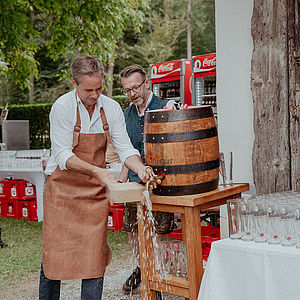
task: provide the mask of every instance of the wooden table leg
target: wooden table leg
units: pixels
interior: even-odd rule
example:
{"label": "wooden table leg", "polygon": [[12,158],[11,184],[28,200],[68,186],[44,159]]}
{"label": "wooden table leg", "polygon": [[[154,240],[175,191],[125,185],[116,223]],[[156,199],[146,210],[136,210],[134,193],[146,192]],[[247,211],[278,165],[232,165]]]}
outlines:
{"label": "wooden table leg", "polygon": [[142,299],[152,300],[156,300],[156,295],[155,291],[150,289],[150,286],[148,278],[149,275],[154,273],[155,268],[154,263],[153,249],[152,230],[152,226],[149,221],[147,217],[147,210],[146,206],[142,204],[138,204],[138,225],[139,241],[140,263],[141,270],[142,288]]}
{"label": "wooden table leg", "polygon": [[190,300],[197,300],[198,294],[200,287],[201,280],[203,275],[202,248],[201,233],[200,207],[185,207],[185,216],[183,225],[185,229],[185,242],[187,249],[188,271],[189,290],[190,294]]}

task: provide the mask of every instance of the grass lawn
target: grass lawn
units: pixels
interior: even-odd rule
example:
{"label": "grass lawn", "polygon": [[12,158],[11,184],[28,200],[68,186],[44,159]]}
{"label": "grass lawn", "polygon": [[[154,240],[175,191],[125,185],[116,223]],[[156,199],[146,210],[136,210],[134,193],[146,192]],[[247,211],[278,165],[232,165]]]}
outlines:
{"label": "grass lawn", "polygon": [[[42,222],[35,222],[17,219],[4,218],[0,217],[0,227],[2,230],[2,240],[9,245],[8,247],[0,248],[0,285],[6,281],[10,281],[35,272],[40,269],[42,248]],[[128,245],[128,238],[127,233],[123,231],[119,232],[113,231],[108,231],[108,243],[114,255],[120,253],[125,245]]]}

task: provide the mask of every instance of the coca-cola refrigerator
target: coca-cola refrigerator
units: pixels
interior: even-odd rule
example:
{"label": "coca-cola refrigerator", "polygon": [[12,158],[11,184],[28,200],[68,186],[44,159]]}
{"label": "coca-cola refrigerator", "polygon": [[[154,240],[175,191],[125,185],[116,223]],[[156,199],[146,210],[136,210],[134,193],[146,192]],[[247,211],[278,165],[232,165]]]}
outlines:
{"label": "coca-cola refrigerator", "polygon": [[161,63],[151,64],[150,67],[150,87],[154,94],[162,99],[175,100],[177,103],[191,105],[191,79],[192,73],[191,60],[185,59],[176,60]]}
{"label": "coca-cola refrigerator", "polygon": [[192,104],[197,106],[202,105],[211,105],[215,115],[217,112],[217,108],[216,85],[216,53],[201,55],[192,57]]}

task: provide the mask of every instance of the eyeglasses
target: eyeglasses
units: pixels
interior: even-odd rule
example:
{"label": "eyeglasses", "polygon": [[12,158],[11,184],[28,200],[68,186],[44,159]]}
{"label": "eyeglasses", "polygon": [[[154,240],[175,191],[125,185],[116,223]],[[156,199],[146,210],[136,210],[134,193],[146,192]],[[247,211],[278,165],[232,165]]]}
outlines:
{"label": "eyeglasses", "polygon": [[125,95],[129,96],[131,92],[135,93],[139,92],[141,87],[145,81],[147,79],[144,79],[139,85],[134,87],[130,89],[131,88],[126,89],[122,89],[122,91]]}

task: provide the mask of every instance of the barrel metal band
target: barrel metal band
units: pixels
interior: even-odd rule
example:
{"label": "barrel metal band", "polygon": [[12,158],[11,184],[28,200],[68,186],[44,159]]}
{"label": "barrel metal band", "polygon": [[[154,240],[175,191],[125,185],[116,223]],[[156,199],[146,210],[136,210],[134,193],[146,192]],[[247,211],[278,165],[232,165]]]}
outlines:
{"label": "barrel metal band", "polygon": [[177,110],[172,111],[168,110],[152,111],[146,111],[145,114],[145,123],[156,123],[173,122],[190,120],[197,119],[212,117],[214,116],[213,113],[212,108],[209,106],[205,107],[191,109]]}
{"label": "barrel metal band", "polygon": [[215,169],[219,167],[219,159],[216,159],[216,160],[193,164],[182,165],[162,166],[156,166],[151,164],[151,165],[153,169],[156,174],[162,173],[166,175],[169,174],[183,174],[196,173],[209,170]]}
{"label": "barrel metal band", "polygon": [[165,143],[180,142],[198,140],[209,138],[218,136],[217,135],[217,129],[216,127],[212,127],[212,128],[195,131],[189,132],[172,133],[154,134],[145,134],[144,132],[144,142],[151,143]]}
{"label": "barrel metal band", "polygon": [[153,193],[157,195],[168,196],[178,196],[195,194],[202,193],[214,190],[218,188],[218,179],[215,179],[215,180],[198,184],[191,185],[177,186],[165,186],[159,185],[157,189],[153,189]]}

